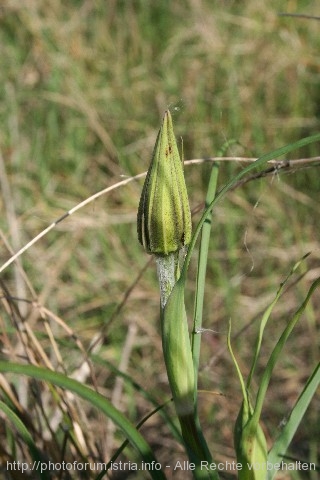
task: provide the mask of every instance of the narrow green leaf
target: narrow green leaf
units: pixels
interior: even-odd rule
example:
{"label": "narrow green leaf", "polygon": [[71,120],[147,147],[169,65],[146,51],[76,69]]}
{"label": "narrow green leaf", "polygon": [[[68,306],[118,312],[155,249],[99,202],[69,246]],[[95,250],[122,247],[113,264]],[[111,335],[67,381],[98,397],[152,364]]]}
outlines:
{"label": "narrow green leaf", "polygon": [[[132,444],[140,454],[144,462],[157,462],[152,450],[148,444],[130,421],[121,413],[105,398],[100,394],[88,387],[75,380],[68,377],[63,374],[39,367],[31,365],[22,365],[9,362],[4,362],[0,361],[0,372],[8,372],[26,375],[44,381],[48,382],[66,389],[77,394],[82,398],[88,401],[91,405],[96,407],[115,423],[124,433]],[[165,480],[165,476],[162,471],[150,470],[150,476],[156,480]]]}
{"label": "narrow green leaf", "polygon": [[289,279],[294,273],[300,265],[302,261],[306,259],[309,253],[301,258],[293,267],[285,279],[281,284],[278,290],[274,299],[267,309],[263,315],[260,325],[258,336],[256,344],[255,352],[247,382],[247,389],[249,389],[254,372],[257,362],[261,346],[263,335],[264,330],[267,323],[273,310],[281,295],[285,286]]}
{"label": "narrow green leaf", "polygon": [[125,373],[120,370],[109,361],[99,355],[95,354],[90,354],[90,358],[93,362],[108,368],[112,371],[114,375],[121,378],[135,390],[144,398],[155,407],[154,412],[159,412],[164,419],[168,427],[172,433],[175,438],[179,441],[181,441],[181,435],[176,425],[167,411],[163,408],[168,402],[166,401],[160,405],[159,402],[149,391],[145,389],[139,384],[129,375]]}
{"label": "narrow green leaf", "polygon": [[[195,300],[194,316],[192,336],[192,350],[195,375],[195,383],[197,386],[197,379],[199,364],[201,337],[202,320],[205,285],[205,281],[207,265],[208,253],[211,230],[211,222],[212,214],[206,218],[202,228],[198,263]],[[214,163],[211,171],[205,205],[207,207],[209,206],[215,197],[216,191],[219,167],[217,163]]]}
{"label": "narrow green leaf", "polygon": [[[22,421],[12,409],[2,401],[0,399],[0,408],[12,423],[17,431],[18,431],[24,442],[27,446],[34,462],[38,462],[40,463],[45,461],[35,444],[30,433],[27,428]],[[39,470],[35,470],[35,475],[39,478],[43,480],[49,479],[49,475],[47,471],[42,472]]]}
{"label": "narrow green leaf", "polygon": [[320,278],[318,278],[311,286],[305,299],[301,305],[287,325],[278,341],[273,350],[268,361],[260,382],[259,389],[257,395],[256,403],[254,409],[254,416],[257,423],[258,423],[260,417],[264,399],[271,377],[274,367],[285,344],[294,327],[304,312],[311,297],[316,288],[318,288],[320,284]]}
{"label": "narrow green leaf", "polygon": [[249,412],[249,401],[248,394],[243,376],[242,375],[240,368],[233,352],[232,346],[231,343],[231,321],[229,321],[229,325],[227,339],[227,343],[229,352],[232,358],[232,360],[235,366],[240,383],[241,389],[242,391],[243,401],[245,405]]}
{"label": "narrow green leaf", "polygon": [[[95,480],[100,480],[105,476],[107,472],[111,467],[112,463],[115,463],[118,458],[123,451],[128,445],[129,444],[129,440],[125,440],[116,451],[110,460],[106,465],[105,470],[101,472],[100,473],[96,478]],[[155,408],[153,411],[148,414],[137,424],[136,429],[140,429],[146,421],[158,412],[162,410],[171,400],[169,400],[164,404]]]}
{"label": "narrow green leaf", "polygon": [[191,240],[181,274],[184,275],[188,268],[193,250],[202,227],[206,219],[211,213],[212,207],[221,200],[221,199],[238,181],[254,170],[265,165],[268,161],[276,158],[291,152],[306,145],[320,141],[320,134],[315,134],[317,135],[310,136],[270,152],[260,157],[253,163],[248,166],[231,179],[220,191],[204,212],[196,227]]}
{"label": "narrow green leaf", "polygon": [[304,415],[313,397],[317,390],[320,383],[320,364],[319,362],[312,374],[309,378],[294,407],[291,412],[290,416],[280,434],[274,443],[268,455],[268,480],[272,480],[277,472],[274,467],[275,464],[281,462]]}

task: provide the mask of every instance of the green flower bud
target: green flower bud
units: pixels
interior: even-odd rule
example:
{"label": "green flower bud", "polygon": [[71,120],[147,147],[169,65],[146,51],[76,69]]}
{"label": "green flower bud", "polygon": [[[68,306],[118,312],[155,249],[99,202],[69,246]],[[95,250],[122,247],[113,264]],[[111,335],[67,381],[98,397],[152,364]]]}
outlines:
{"label": "green flower bud", "polygon": [[173,130],[172,119],[168,109],[164,115],[163,121],[156,141],[150,166],[144,184],[138,210],[137,223],[138,239],[148,253],[153,254],[166,255],[179,250],[185,245],[190,244],[191,234],[191,216],[184,176],[183,167]]}
{"label": "green flower bud", "polygon": [[242,469],[238,471],[238,480],[265,480],[267,473],[267,445],[264,433],[259,423],[253,420],[253,411],[251,406],[248,401],[244,401],[241,408],[235,425],[234,440],[237,458],[237,462],[242,464]]}

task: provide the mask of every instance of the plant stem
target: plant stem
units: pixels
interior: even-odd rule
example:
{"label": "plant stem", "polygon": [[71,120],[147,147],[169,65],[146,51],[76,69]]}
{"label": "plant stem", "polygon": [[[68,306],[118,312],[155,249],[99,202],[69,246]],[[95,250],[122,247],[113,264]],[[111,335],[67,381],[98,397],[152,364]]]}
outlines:
{"label": "plant stem", "polygon": [[173,288],[177,280],[179,268],[178,267],[178,253],[171,253],[167,255],[155,255],[157,266],[157,272],[159,281],[160,291],[160,297],[161,309],[163,310],[165,306]]}

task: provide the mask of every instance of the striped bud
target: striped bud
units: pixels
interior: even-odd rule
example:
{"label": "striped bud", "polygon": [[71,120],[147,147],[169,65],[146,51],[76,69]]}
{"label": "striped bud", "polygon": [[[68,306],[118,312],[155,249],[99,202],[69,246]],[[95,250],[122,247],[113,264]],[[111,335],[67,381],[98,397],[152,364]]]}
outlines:
{"label": "striped bud", "polygon": [[165,255],[179,250],[185,245],[190,244],[191,234],[191,216],[184,176],[183,167],[173,130],[172,118],[168,109],[164,115],[163,121],[156,141],[150,166],[145,180],[139,205],[137,220],[138,239],[148,253],[152,254]]}

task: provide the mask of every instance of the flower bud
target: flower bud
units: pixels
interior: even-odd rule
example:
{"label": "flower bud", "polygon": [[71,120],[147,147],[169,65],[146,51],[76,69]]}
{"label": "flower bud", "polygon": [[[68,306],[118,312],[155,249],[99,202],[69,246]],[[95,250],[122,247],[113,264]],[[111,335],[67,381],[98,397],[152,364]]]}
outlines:
{"label": "flower bud", "polygon": [[259,423],[254,420],[252,408],[248,401],[244,400],[235,425],[234,440],[237,458],[237,462],[242,464],[242,468],[238,472],[238,480],[265,480],[267,472],[267,445],[264,433]]}
{"label": "flower bud", "polygon": [[150,166],[145,180],[139,205],[137,220],[138,239],[148,253],[152,254],[165,255],[176,252],[189,243],[191,238],[191,216],[184,176],[183,167],[173,130],[172,119],[168,109],[164,115],[163,121],[156,141]]}

